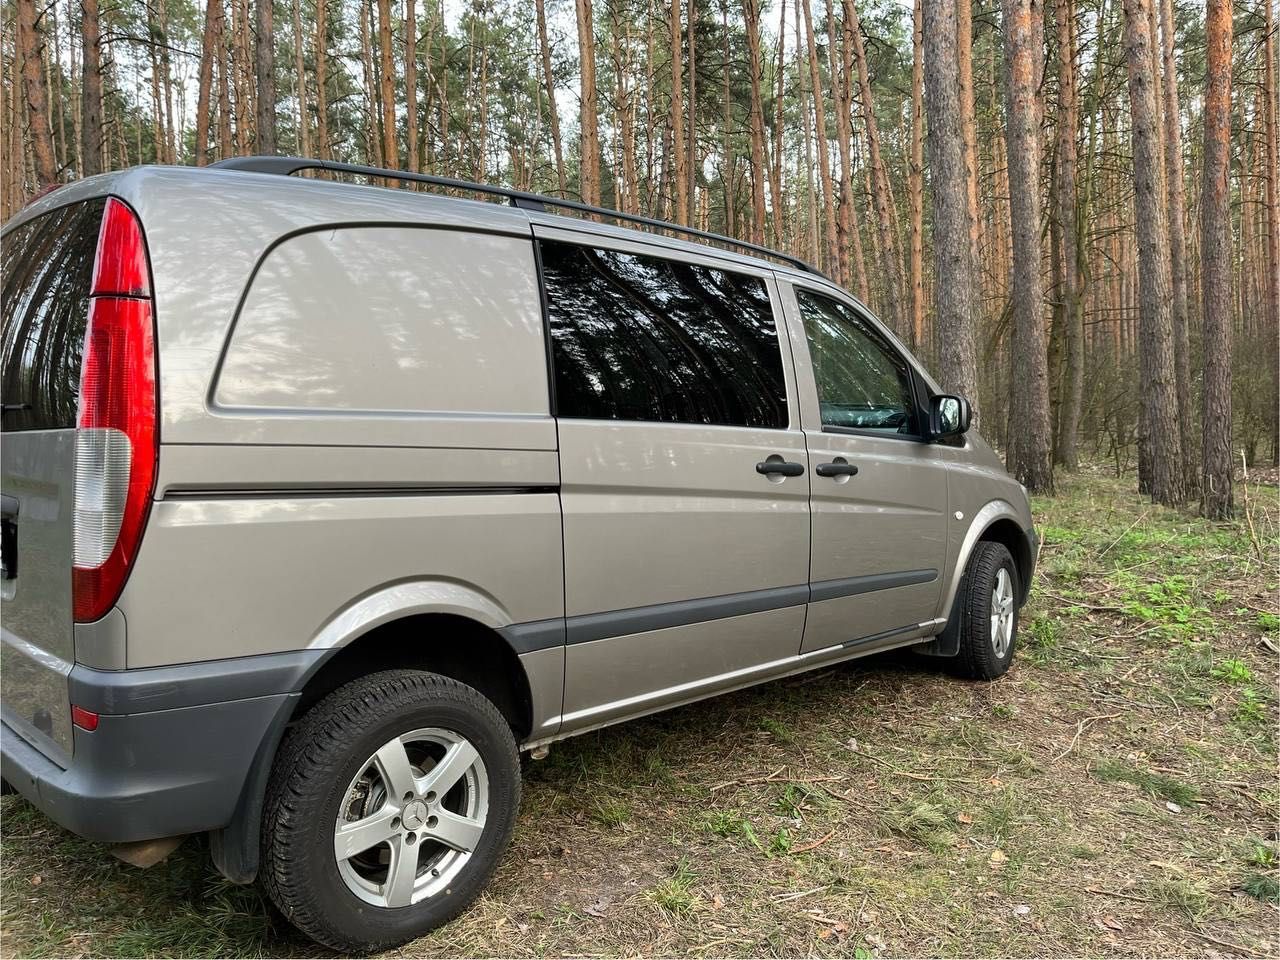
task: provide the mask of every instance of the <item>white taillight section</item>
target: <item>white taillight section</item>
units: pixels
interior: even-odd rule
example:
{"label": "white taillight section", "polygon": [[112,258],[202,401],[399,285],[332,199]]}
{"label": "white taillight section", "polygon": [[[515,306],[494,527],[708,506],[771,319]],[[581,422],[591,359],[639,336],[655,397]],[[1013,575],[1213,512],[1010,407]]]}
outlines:
{"label": "white taillight section", "polygon": [[129,490],[131,458],[131,444],[127,435],[120,430],[112,428],[80,428],[76,436],[74,532],[73,538],[75,567],[93,568],[102,566],[110,556],[119,536]]}

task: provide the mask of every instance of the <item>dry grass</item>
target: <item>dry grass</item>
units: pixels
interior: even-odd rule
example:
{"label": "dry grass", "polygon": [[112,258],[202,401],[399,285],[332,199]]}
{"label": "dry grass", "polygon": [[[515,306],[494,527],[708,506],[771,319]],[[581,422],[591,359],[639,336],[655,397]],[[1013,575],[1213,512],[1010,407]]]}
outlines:
{"label": "dry grass", "polygon": [[[958,682],[907,653],[882,657],[750,690],[569,741],[530,769],[517,837],[490,890],[462,920],[400,951],[401,956],[720,955],[1277,955],[1280,951],[1277,749],[1277,566],[1280,509],[1274,488],[1251,489],[1260,558],[1244,524],[1210,524],[1143,503],[1124,482],[1087,474],[1066,480],[1059,496],[1036,504],[1045,542],[1034,600],[1024,615],[1019,659],[1010,675],[992,685]],[[309,955],[317,952],[270,912],[254,889],[231,887],[213,873],[201,843],[191,841],[166,863],[142,874],[50,825],[17,798],[4,799],[1,942],[5,955]]]}

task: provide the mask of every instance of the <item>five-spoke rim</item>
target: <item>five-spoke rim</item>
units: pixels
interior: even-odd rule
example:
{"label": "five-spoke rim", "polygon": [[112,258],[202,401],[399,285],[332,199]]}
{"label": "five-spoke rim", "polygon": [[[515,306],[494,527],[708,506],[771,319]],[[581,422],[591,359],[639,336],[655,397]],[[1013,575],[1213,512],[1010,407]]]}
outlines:
{"label": "five-spoke rim", "polygon": [[1005,657],[1012,643],[1015,613],[1014,604],[1014,594],[1011,576],[1006,568],[1001,567],[997,572],[991,598],[990,616],[991,620],[991,642],[993,650],[998,658]]}
{"label": "five-spoke rim", "polygon": [[469,860],[483,834],[488,812],[489,781],[484,764],[474,746],[460,734],[437,727],[410,731],[385,743],[363,764],[344,794],[334,826],[334,851],[340,873],[349,890],[368,903],[387,908],[403,907],[428,898],[447,886]]}

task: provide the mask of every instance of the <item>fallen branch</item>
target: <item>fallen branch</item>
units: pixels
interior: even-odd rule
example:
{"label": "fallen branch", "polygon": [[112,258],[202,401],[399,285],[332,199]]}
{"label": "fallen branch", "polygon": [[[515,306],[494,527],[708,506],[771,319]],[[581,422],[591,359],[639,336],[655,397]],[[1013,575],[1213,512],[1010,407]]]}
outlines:
{"label": "fallen branch", "polygon": [[1256,957],[1265,957],[1269,955],[1260,953],[1242,945],[1222,940],[1215,938],[1196,929],[1192,928],[1190,932],[1204,940],[1237,952]]}
{"label": "fallen branch", "polygon": [[1057,756],[1053,758],[1052,762],[1056,763],[1064,758],[1074,750],[1082,735],[1086,727],[1093,722],[1098,720],[1115,718],[1121,716],[1118,712],[1113,714],[1099,715],[1086,718],[1078,722],[1076,732],[1067,749]]}
{"label": "fallen branch", "polygon": [[814,842],[797,847],[792,848],[791,853],[795,854],[807,852],[815,849],[830,840],[835,834],[836,830],[834,829],[820,839]]}

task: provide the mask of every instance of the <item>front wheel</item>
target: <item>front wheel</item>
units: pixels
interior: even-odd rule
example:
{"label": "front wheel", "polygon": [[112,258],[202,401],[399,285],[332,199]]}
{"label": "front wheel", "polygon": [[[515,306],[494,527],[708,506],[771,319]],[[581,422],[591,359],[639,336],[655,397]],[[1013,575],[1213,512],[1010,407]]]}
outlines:
{"label": "front wheel", "polygon": [[1019,580],[1017,568],[1007,548],[998,542],[982,541],[976,545],[965,571],[956,599],[959,622],[959,649],[954,661],[956,672],[967,678],[993,680],[1005,674],[1012,663],[1017,639]]}
{"label": "front wheel", "polygon": [[403,944],[454,918],[475,899],[489,880],[514,828],[520,793],[519,761],[512,732],[496,707],[474,689],[437,674],[403,670],[374,674],[343,686],[311,709],[283,742],[269,783],[263,830],[263,878],[268,895],[290,921],[314,940],[342,952],[372,952]]}

